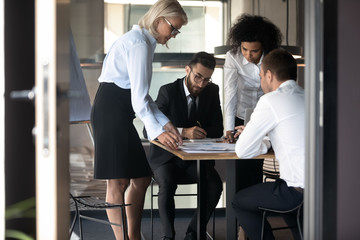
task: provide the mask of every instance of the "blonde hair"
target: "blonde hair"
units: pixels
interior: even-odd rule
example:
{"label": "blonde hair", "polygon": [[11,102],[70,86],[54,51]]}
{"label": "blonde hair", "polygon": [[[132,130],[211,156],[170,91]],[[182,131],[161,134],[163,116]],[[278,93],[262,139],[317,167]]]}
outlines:
{"label": "blonde hair", "polygon": [[187,16],[185,12],[177,0],[158,0],[148,11],[144,16],[139,19],[138,24],[141,28],[143,28],[147,29],[154,38],[157,39],[159,34],[156,30],[157,24],[156,25],[156,20],[161,17],[170,18],[176,18],[180,17],[183,21],[183,25],[186,25],[188,21]]}

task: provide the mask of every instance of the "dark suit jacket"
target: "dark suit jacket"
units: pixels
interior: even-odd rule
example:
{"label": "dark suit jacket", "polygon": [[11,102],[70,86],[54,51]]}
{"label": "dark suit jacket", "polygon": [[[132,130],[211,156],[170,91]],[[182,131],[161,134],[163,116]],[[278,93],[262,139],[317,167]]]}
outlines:
{"label": "dark suit jacket", "polygon": [[[157,99],[155,101],[159,108],[170,120],[176,127],[184,128],[193,127],[188,122],[188,107],[183,85],[184,78],[178,79],[175,82],[162,86],[159,91]],[[197,116],[197,120],[201,123],[201,127],[207,131],[207,138],[218,138],[223,136],[223,120],[219,95],[219,88],[216,84],[212,83],[206,86],[199,97]],[[149,157],[148,161],[152,169],[155,169],[175,157],[174,155],[151,143]]]}

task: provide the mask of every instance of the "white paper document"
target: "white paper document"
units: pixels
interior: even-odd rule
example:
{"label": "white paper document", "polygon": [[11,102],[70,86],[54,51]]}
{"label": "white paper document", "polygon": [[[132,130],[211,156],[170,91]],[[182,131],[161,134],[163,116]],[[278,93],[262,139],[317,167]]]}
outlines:
{"label": "white paper document", "polygon": [[184,140],[184,142],[200,143],[201,142],[222,142],[223,140],[223,138],[204,138],[202,139],[192,139]]}
{"label": "white paper document", "polygon": [[194,140],[196,141],[184,141],[182,146],[178,147],[185,152],[190,153],[209,153],[214,152],[218,153],[225,152],[223,153],[235,152],[235,144],[231,144],[227,143],[212,141],[213,140],[207,141],[200,141]]}

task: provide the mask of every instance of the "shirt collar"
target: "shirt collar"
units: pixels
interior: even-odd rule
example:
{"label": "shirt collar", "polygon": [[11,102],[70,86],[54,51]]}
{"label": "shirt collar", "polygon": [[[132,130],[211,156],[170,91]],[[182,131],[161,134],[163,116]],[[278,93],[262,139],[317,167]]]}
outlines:
{"label": "shirt collar", "polygon": [[280,85],[277,90],[291,88],[295,83],[296,85],[296,81],[292,79],[288,79],[290,80],[287,80],[280,84]]}
{"label": "shirt collar", "polygon": [[186,77],[185,75],[183,82],[183,84],[185,95],[187,98],[190,97],[190,93],[185,83]]}
{"label": "shirt collar", "polygon": [[155,47],[157,42],[156,40],[150,33],[147,29],[143,28],[142,28],[138,25],[134,24],[136,25],[133,25],[132,29],[135,30],[137,30],[142,31],[149,41],[150,41],[151,45],[155,45]]}
{"label": "shirt collar", "polygon": [[[245,65],[250,64],[250,63],[240,52],[240,56],[242,59],[242,64]],[[264,53],[263,53],[258,63],[259,64],[256,64],[259,68],[261,64],[264,56]]]}

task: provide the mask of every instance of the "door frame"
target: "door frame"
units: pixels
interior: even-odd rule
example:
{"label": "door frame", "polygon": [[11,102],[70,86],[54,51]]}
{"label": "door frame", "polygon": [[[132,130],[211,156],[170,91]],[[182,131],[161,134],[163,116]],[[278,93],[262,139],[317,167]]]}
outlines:
{"label": "door frame", "polygon": [[69,135],[68,101],[66,94],[69,88],[69,33],[70,29],[69,20],[69,0],[36,0],[35,5],[35,85],[36,96],[35,103],[36,149],[36,225],[37,239],[65,239],[69,238]]}
{"label": "door frame", "polygon": [[322,210],[321,206],[322,202],[323,157],[322,153],[323,145],[323,64],[322,60],[323,52],[321,47],[323,44],[323,38],[322,4],[320,0],[305,1],[305,81],[306,123],[306,153],[305,176],[304,209],[304,239],[322,239]]}
{"label": "door frame", "polygon": [[[0,49],[1,47],[0,56],[0,113],[0,172],[5,173],[5,148],[4,150],[5,144],[5,121],[4,123],[5,115],[5,103],[4,99],[5,89],[5,82],[4,59],[4,48],[5,50],[4,41],[4,1],[0,1]],[[5,216],[5,174],[4,174],[0,174],[0,216]],[[5,240],[5,220],[3,224],[1,221],[0,228],[0,238]]]}

